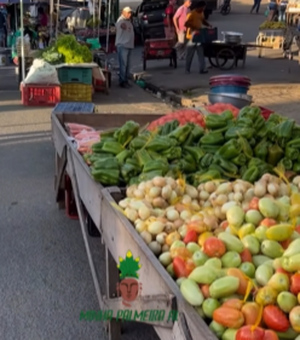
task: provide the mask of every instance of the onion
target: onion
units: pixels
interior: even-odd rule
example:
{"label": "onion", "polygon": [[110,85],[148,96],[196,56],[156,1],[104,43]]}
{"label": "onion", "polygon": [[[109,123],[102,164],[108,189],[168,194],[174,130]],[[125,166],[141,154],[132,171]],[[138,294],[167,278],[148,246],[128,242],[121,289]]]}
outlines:
{"label": "onion", "polygon": [[152,214],[157,217],[164,217],[165,213],[165,210],[159,209],[160,208],[156,208],[152,210]]}
{"label": "onion", "polygon": [[138,210],[139,217],[144,221],[148,219],[150,217],[151,213],[150,209],[148,207],[144,206],[142,207]]}
{"label": "onion", "polygon": [[119,206],[124,209],[126,209],[128,206],[130,202],[130,200],[131,199],[128,198],[124,199],[119,202]]}
{"label": "onion", "polygon": [[266,174],[264,174],[261,179],[267,182],[268,182],[272,179],[272,175],[268,173]]}
{"label": "onion", "polygon": [[216,191],[217,194],[230,194],[228,193],[232,192],[232,184],[229,182],[224,183],[220,184]]}
{"label": "onion", "polygon": [[129,220],[133,222],[138,219],[138,213],[135,209],[127,208],[126,207],[125,214],[126,216]]}
{"label": "onion", "polygon": [[128,187],[126,191],[126,196],[129,198],[133,198],[134,196],[134,192],[137,188],[137,186],[135,185],[131,185],[133,186]]}
{"label": "onion", "polygon": [[159,221],[157,221],[150,223],[148,226],[148,232],[154,235],[156,235],[162,232],[165,226],[164,223],[163,223]]}
{"label": "onion", "polygon": [[161,194],[162,189],[159,187],[152,187],[149,191],[149,193],[148,193],[150,197],[155,198],[160,196]]}
{"label": "onion", "polygon": [[228,197],[228,201],[234,201],[234,197],[235,193],[233,192],[231,193],[229,193]]}
{"label": "onion", "polygon": [[182,186],[178,186],[173,190],[176,192],[177,196],[181,197],[182,196],[184,195],[184,188]]}
{"label": "onion", "polygon": [[228,200],[226,195],[222,194],[220,194],[216,199],[216,204],[219,206],[221,206],[227,202],[227,200]]}
{"label": "onion", "polygon": [[282,182],[281,182],[279,186],[279,192],[280,196],[288,196],[290,192],[288,185]]}
{"label": "onion", "polygon": [[170,221],[174,221],[178,219],[179,218],[179,214],[174,208],[169,210],[168,210],[166,215],[167,215],[168,220]]}
{"label": "onion", "polygon": [[235,193],[233,197],[234,201],[239,202],[241,202],[243,200],[243,196],[242,193]]}
{"label": "onion", "polygon": [[161,252],[161,246],[158,242],[154,241],[153,241],[148,244],[148,245],[150,249],[151,249],[154,254],[158,256]]}
{"label": "onion", "polygon": [[175,191],[173,190],[170,197],[169,201],[172,202],[176,201],[178,197]]}
{"label": "onion", "polygon": [[129,208],[136,209],[134,210],[138,210],[142,207],[145,207],[145,203],[144,205],[143,201],[132,199],[129,205]]}
{"label": "onion", "polygon": [[164,231],[165,232],[168,234],[169,234],[175,231],[175,228],[173,223],[172,222],[168,222],[165,224]]}
{"label": "onion", "polygon": [[141,233],[146,230],[147,227],[145,222],[141,221],[135,224],[135,228],[139,234],[140,233]]}
{"label": "onion", "polygon": [[137,189],[135,190],[134,191],[134,197],[138,199],[143,199],[145,196],[145,192],[141,190]]}
{"label": "onion", "polygon": [[262,197],[266,194],[267,190],[267,185],[266,181],[261,179],[261,180],[255,183],[254,186],[254,195],[257,197]]}
{"label": "onion", "polygon": [[255,197],[254,190],[255,189],[251,188],[249,189],[248,189],[244,196],[244,199],[247,201],[251,201],[253,197],[254,198]]}
{"label": "onion", "polygon": [[293,184],[298,186],[300,183],[300,176],[296,176],[295,178],[294,176],[293,183]]}
{"label": "onion", "polygon": [[165,244],[166,239],[167,235],[167,233],[163,232],[161,233],[159,233],[156,237],[156,241],[162,245]]}
{"label": "onion", "polygon": [[216,189],[216,184],[214,182],[210,181],[209,181],[205,183],[204,186],[204,190],[208,192],[209,193],[213,193]]}
{"label": "onion", "polygon": [[175,229],[177,229],[183,225],[184,223],[184,221],[182,219],[178,218],[179,219],[175,220],[173,224]]}
{"label": "onion", "polygon": [[244,212],[247,212],[249,210],[250,204],[248,201],[244,201],[242,204],[242,208]]}
{"label": "onion", "polygon": [[146,182],[145,183],[146,191],[148,191],[155,185],[151,182],[153,181],[148,181]]}
{"label": "onion", "polygon": [[185,193],[193,199],[197,198],[198,197],[198,193],[197,189],[190,185],[186,185],[185,189]]}
{"label": "onion", "polygon": [[218,228],[218,222],[216,217],[214,216],[206,216],[203,221],[206,226],[209,227],[210,230],[216,230],[214,229]]}
{"label": "onion", "polygon": [[243,194],[247,191],[247,187],[246,185],[241,183],[240,181],[239,183],[235,183],[233,187],[235,193],[238,193],[239,192]]}
{"label": "onion", "polygon": [[274,183],[269,183],[267,187],[268,192],[273,196],[275,197],[277,196],[279,191],[279,187],[278,184]]}
{"label": "onion", "polygon": [[205,191],[204,188],[204,184],[203,183],[201,184],[197,187],[197,189],[199,192],[203,190]]}
{"label": "onion", "polygon": [[201,207],[199,205],[197,200],[193,200],[191,203],[191,208],[195,211],[200,211]]}
{"label": "onion", "polygon": [[183,210],[180,215],[180,218],[185,221],[191,218],[191,214],[190,211],[186,210]]}
{"label": "onion", "polygon": [[187,225],[184,225],[178,229],[178,231],[181,237],[184,238],[186,236],[187,230]]}
{"label": "onion", "polygon": [[[168,222],[167,218],[166,218],[162,216],[161,217],[157,217],[156,221],[158,221],[164,223],[164,224]],[[153,221],[155,221],[154,219]]]}
{"label": "onion", "polygon": [[197,214],[196,214],[192,216],[190,220],[193,221],[199,221],[203,219],[203,215]]}
{"label": "onion", "polygon": [[203,204],[204,209],[205,208],[212,207],[211,202],[207,201]]}
{"label": "onion", "polygon": [[167,200],[171,197],[172,191],[172,189],[170,185],[167,185],[163,187],[161,192],[161,196],[165,199]]}
{"label": "onion", "polygon": [[200,199],[206,201],[209,197],[209,193],[206,191],[202,190],[201,192],[200,190],[199,197]]}
{"label": "onion", "polygon": [[146,231],[141,232],[140,235],[142,237],[146,244],[149,244],[152,240],[152,236],[149,232],[145,230]]}
{"label": "onion", "polygon": [[142,182],[138,185],[137,189],[139,190],[146,191],[147,190],[146,186],[146,182]]}
{"label": "onion", "polygon": [[166,180],[165,178],[160,176],[157,176],[153,178],[152,182],[154,186],[161,187],[161,188],[165,186],[166,184]]}
{"label": "onion", "polygon": [[234,206],[237,206],[237,202],[235,201],[228,201],[230,202],[226,202],[221,208],[221,212],[224,214],[226,214],[229,209]]}
{"label": "onion", "polygon": [[226,218],[226,214],[222,212],[222,208],[218,206],[214,208],[214,213],[217,218],[221,220],[227,219]]}
{"label": "onion", "polygon": [[216,193],[212,193],[209,198],[210,202],[211,202],[212,206],[216,206],[217,205],[216,200],[217,198],[217,194]]}
{"label": "onion", "polygon": [[152,202],[153,207],[160,208],[165,208],[167,205],[166,201],[162,198],[160,197],[156,197],[158,198],[154,198]]}
{"label": "onion", "polygon": [[192,201],[191,197],[187,195],[184,195],[182,199],[182,203],[185,205],[190,205]]}
{"label": "onion", "polygon": [[170,247],[166,244],[165,243],[162,247],[162,252],[168,252],[170,249]]}
{"label": "onion", "polygon": [[173,178],[169,177],[167,178],[166,179],[166,184],[170,185],[173,190],[177,187],[177,183],[176,182]]}

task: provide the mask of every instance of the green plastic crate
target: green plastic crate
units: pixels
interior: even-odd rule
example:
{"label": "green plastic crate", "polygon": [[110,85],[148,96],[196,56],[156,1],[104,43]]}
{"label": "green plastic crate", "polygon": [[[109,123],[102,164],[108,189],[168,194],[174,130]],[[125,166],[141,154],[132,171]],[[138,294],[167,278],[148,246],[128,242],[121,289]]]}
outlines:
{"label": "green plastic crate", "polygon": [[81,83],[89,85],[93,84],[92,83],[92,68],[63,67],[57,69],[59,81],[63,84],[64,83]]}

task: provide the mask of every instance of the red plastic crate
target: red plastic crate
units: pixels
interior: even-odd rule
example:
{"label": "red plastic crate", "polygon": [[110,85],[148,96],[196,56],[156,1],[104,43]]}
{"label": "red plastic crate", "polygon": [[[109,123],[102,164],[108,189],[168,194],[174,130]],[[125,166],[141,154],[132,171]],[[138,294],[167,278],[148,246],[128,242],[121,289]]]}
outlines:
{"label": "red plastic crate", "polygon": [[31,84],[21,85],[22,101],[23,105],[28,106],[54,106],[60,102],[61,94],[61,90],[60,85],[49,85]]}

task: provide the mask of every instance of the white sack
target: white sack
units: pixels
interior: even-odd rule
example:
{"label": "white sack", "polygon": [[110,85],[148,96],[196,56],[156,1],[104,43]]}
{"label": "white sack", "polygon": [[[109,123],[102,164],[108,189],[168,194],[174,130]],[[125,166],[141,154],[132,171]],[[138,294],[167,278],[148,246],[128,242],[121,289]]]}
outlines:
{"label": "white sack", "polygon": [[26,84],[55,84],[59,85],[60,84],[57,73],[56,68],[48,63],[41,59],[35,59],[24,82]]}

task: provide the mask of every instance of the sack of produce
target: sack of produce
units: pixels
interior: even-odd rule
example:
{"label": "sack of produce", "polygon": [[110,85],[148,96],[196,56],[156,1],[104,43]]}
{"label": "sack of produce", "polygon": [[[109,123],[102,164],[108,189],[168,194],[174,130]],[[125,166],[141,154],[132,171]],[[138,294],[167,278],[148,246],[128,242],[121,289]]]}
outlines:
{"label": "sack of produce", "polygon": [[25,80],[24,81],[25,84],[60,84],[57,73],[56,68],[48,63],[41,59],[35,59]]}

